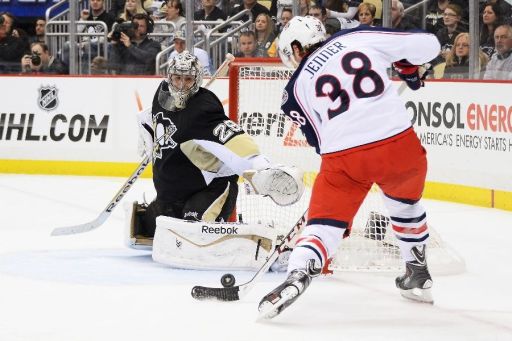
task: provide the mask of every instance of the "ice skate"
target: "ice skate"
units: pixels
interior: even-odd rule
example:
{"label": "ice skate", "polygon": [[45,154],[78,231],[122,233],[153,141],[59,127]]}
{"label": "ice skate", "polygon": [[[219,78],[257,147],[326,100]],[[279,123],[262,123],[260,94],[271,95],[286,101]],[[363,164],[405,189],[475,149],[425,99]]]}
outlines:
{"label": "ice skate", "polygon": [[402,296],[406,298],[420,302],[433,304],[433,298],[431,293],[431,289],[433,282],[427,267],[425,254],[425,246],[414,246],[411,251],[416,260],[411,262],[406,262],[406,271],[404,275],[397,277],[395,281],[397,288],[399,288]]}
{"label": "ice skate", "polygon": [[291,272],[285,282],[266,295],[260,302],[258,309],[260,314],[258,319],[270,319],[280,314],[283,310],[294,302],[306,289],[309,285],[312,279],[320,274],[322,268],[315,268],[315,260],[308,260],[305,269],[296,269]]}

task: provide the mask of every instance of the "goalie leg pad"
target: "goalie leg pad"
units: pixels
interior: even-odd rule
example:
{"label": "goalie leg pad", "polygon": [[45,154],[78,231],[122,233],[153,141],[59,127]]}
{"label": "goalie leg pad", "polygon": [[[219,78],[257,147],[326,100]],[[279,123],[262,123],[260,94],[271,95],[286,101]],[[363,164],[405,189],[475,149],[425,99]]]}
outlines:
{"label": "goalie leg pad", "polygon": [[278,166],[274,168],[269,168],[257,171],[249,171],[244,173],[244,177],[249,181],[254,188],[257,194],[268,196],[277,204],[281,206],[286,206],[291,205],[299,201],[304,191],[303,174],[297,167]]}
{"label": "goalie leg pad", "polygon": [[259,224],[250,225],[246,224],[229,223],[202,222],[183,220],[160,215],[156,220],[157,224],[153,245],[153,261],[177,268],[215,270],[258,270],[275,248],[278,235],[278,230],[270,226]]}

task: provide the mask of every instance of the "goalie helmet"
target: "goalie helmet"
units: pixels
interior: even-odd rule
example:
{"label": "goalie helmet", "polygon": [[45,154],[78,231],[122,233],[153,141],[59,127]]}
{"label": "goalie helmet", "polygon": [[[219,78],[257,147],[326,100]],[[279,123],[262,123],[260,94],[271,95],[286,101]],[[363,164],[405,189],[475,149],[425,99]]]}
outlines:
{"label": "goalie helmet", "polygon": [[[168,82],[171,95],[173,99],[173,103],[176,108],[181,109],[185,108],[188,99],[198,92],[203,80],[203,68],[196,56],[192,55],[189,51],[186,50],[178,54],[170,61],[167,71]],[[193,76],[195,80],[192,86],[188,87],[181,86],[180,88],[174,85],[171,79],[172,75],[189,76]]]}
{"label": "goalie helmet", "polygon": [[289,21],[280,34],[278,47],[280,58],[285,65],[291,68],[295,68],[299,65],[299,61],[294,56],[292,47],[292,43],[297,42],[301,45],[304,50],[326,39],[326,31],[324,25],[317,18],[310,16],[300,17],[302,16],[295,16]]}

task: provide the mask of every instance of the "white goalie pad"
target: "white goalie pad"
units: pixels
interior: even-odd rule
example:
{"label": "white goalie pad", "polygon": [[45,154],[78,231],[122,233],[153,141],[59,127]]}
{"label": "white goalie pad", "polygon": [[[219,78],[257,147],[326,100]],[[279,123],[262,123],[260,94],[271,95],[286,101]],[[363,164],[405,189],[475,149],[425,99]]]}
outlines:
{"label": "white goalie pad", "polygon": [[274,250],[278,236],[278,231],[271,226],[262,224],[216,223],[187,221],[164,216],[158,216],[156,222],[156,230],[153,242],[153,251],[152,256],[154,261],[177,268],[209,270],[258,270],[270,254]]}
{"label": "white goalie pad", "polygon": [[256,171],[247,171],[242,175],[251,183],[257,194],[268,196],[277,204],[281,206],[286,206],[291,205],[299,201],[304,191],[303,172],[296,167],[282,166],[276,166],[273,168],[269,168]]}

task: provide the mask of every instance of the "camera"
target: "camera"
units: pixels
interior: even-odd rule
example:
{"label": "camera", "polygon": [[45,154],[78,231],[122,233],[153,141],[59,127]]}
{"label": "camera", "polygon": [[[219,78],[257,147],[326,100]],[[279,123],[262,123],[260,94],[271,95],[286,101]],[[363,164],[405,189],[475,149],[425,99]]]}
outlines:
{"label": "camera", "polygon": [[137,28],[137,23],[128,22],[124,22],[115,26],[115,27],[112,33],[111,40],[115,41],[119,41],[121,36],[121,33],[125,33],[132,40],[135,36],[135,32]]}
{"label": "camera", "polygon": [[39,53],[35,52],[33,52],[30,57],[32,65],[37,66],[39,66],[41,63],[42,62]]}

